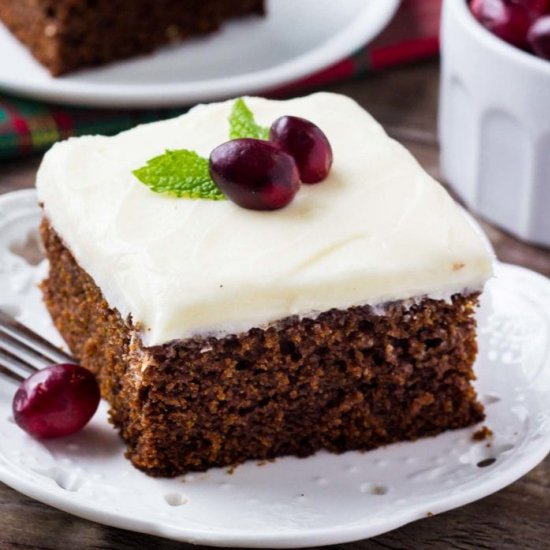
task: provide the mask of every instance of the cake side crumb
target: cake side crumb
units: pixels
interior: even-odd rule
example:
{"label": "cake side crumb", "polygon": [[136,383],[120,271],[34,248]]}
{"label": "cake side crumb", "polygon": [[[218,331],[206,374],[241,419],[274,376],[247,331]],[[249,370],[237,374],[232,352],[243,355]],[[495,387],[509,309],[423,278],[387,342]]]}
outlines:
{"label": "cake side crumb", "polygon": [[491,429],[486,426],[482,426],[481,428],[473,433],[472,438],[473,441],[483,441],[488,439],[492,437],[493,433]]}

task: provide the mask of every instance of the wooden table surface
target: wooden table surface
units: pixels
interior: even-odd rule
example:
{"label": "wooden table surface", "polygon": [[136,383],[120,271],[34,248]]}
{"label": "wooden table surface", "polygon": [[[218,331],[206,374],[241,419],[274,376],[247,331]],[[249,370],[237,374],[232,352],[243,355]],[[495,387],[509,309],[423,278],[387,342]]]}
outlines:
{"label": "wooden table surface", "polygon": [[[333,547],[347,550],[448,548],[467,549],[550,549],[550,456],[544,462],[521,479],[500,492],[459,509],[413,523],[377,538]],[[438,149],[435,135],[439,69],[436,61],[390,71],[333,86],[331,90],[349,95],[357,100],[377,118],[391,134],[405,144],[432,175],[438,177]],[[21,495],[0,483],[0,550],[45,549],[65,550],[80,549],[145,549],[176,550],[190,545],[108,527],[74,517]],[[526,266],[550,277],[550,251],[524,244],[488,224],[483,224],[501,260]],[[0,193],[32,186],[40,158],[29,158],[0,164]]]}

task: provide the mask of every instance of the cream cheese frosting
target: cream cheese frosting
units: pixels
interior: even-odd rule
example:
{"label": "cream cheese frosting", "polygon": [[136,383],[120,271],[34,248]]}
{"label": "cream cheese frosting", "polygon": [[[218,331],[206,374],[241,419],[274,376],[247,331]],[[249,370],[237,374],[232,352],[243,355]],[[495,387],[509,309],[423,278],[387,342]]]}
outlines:
{"label": "cream cheese frosting", "polygon": [[311,120],[326,133],[334,151],[334,163],[327,180],[315,185],[303,185],[291,205],[274,212],[246,211],[230,201],[188,200],[155,193],[137,180],[132,171],[167,149],[192,149],[207,158],[214,147],[228,140],[228,117],[234,101],[199,106],[175,119],[140,126],[113,137],[94,136],[75,138],[56,144],[46,155],[37,176],[38,195],[48,219],[83,269],[93,278],[111,307],[141,326],[144,345],[150,346],[189,336],[230,334],[271,323],[291,315],[312,316],[329,309],[429,296],[440,297],[467,289],[479,290],[492,273],[492,254],[484,237],[445,191],[400,144],[388,137],[380,125],[354,101],[341,95],[322,93],[286,101],[245,98],[258,123],[268,127],[280,115],[295,115]]}

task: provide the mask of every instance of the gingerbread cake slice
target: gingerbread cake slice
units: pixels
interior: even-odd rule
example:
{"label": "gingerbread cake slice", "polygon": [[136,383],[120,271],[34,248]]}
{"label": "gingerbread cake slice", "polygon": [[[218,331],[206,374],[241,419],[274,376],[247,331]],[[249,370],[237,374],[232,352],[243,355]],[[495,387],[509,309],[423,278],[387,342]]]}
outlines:
{"label": "gingerbread cake slice", "polygon": [[135,169],[168,151],[191,150],[205,158],[229,136],[229,117],[235,101],[199,106],[179,118],[138,127],[113,137],[89,136],[58,143],[46,155],[38,173],[37,187],[44,214],[41,231],[50,267],[42,288],[50,315],[76,357],[98,377],[103,397],[110,403],[110,417],[127,445],[127,455],[134,465],[151,475],[173,476],[190,471],[288,455],[306,456],[323,448],[330,451],[365,450],[398,441],[411,440],[474,424],[485,417],[473,387],[476,334],[474,314],[479,294],[492,271],[492,253],[478,230],[435,180],[355,102],[340,95],[324,93],[286,101],[245,98],[258,124],[266,127],[283,114],[305,118],[323,130],[332,146],[334,162],[324,182],[303,186],[286,207],[269,212],[244,209],[229,200],[190,199],[155,193],[135,176]]}
{"label": "gingerbread cake slice", "polygon": [[89,66],[101,65],[113,61],[151,52],[160,46],[187,39],[191,36],[206,34],[217,30],[223,22],[238,17],[264,14],[264,0],[0,0],[0,21],[29,49],[33,56],[55,76]]}

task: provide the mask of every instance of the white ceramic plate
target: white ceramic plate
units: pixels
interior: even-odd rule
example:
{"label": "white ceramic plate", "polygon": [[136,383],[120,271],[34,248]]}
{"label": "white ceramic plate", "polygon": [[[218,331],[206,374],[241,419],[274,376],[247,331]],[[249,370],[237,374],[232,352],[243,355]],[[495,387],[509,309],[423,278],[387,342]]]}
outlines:
{"label": "white ceramic plate", "polygon": [[264,19],[250,18],[227,23],[219,33],[160,50],[155,54],[53,79],[0,23],[0,88],[26,96],[69,104],[114,107],[155,107],[178,106],[242,94],[256,93],[278,87],[310,74],[342,59],[375,37],[386,26],[401,0],[348,0],[344,2],[331,0],[268,0],[268,16]]}
{"label": "white ceramic plate", "polygon": [[[480,353],[476,368],[479,378],[476,386],[488,414],[485,424],[495,433],[489,441],[473,442],[472,435],[479,426],[410,443],[396,444],[368,453],[350,452],[339,456],[321,453],[307,459],[285,458],[261,466],[253,462],[238,467],[232,474],[220,469],[169,480],[153,479],[134,469],[123,457],[123,445],[107,422],[105,404],[81,434],[43,444],[30,438],[10,420],[13,388],[8,382],[0,382],[0,480],[27,495],[71,513],[109,525],[200,544],[247,547],[302,547],[346,542],[371,537],[432,514],[440,513],[483,497],[515,481],[542,460],[550,450],[550,280],[527,270],[509,265],[497,265],[497,277],[489,283],[480,312]],[[44,275],[45,263],[29,262],[18,253],[25,241],[35,242],[39,214],[33,190],[0,196],[0,306],[54,341],[60,342],[42,305],[36,284]]]}

